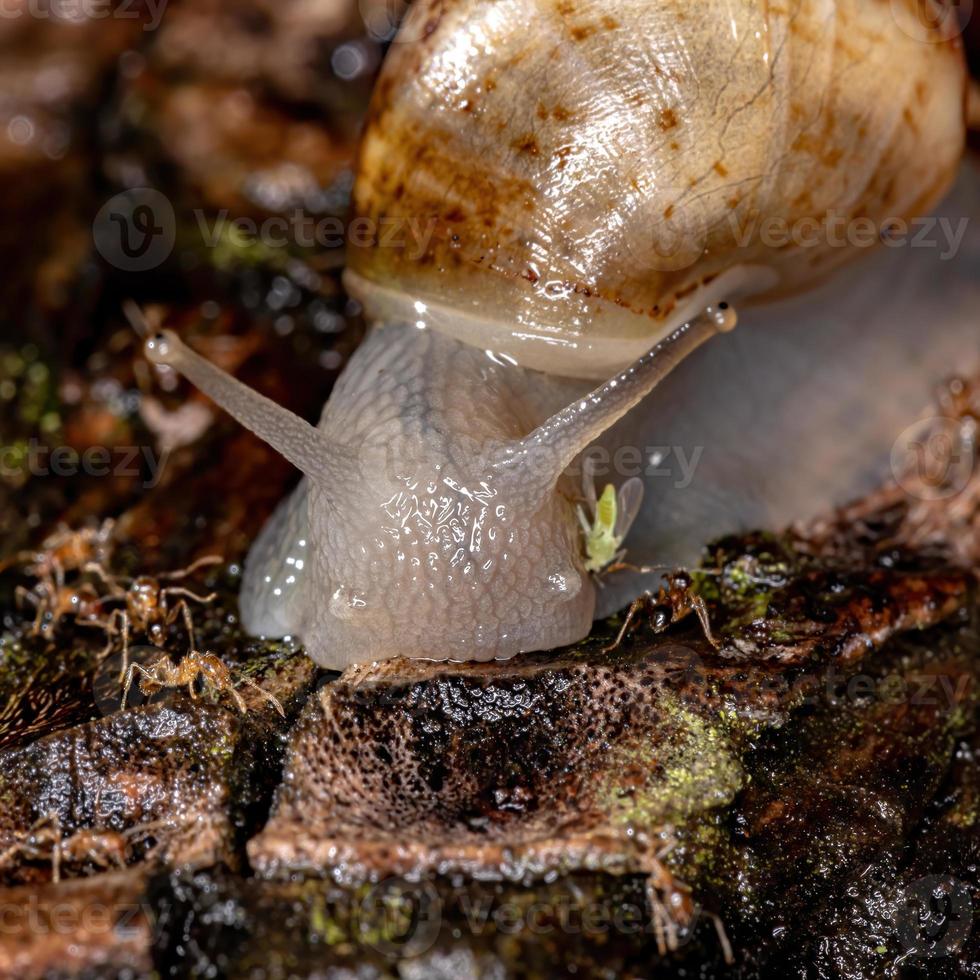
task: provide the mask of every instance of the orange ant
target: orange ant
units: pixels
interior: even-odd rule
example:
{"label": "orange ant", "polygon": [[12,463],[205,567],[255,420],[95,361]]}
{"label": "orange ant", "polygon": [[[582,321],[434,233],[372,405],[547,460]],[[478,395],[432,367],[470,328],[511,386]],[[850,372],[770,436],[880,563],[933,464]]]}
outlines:
{"label": "orange ant", "polygon": [[[109,656],[117,638],[122,639],[123,659],[120,676],[126,675],[129,665],[129,640],[132,632],[143,632],[155,645],[163,645],[166,629],[183,616],[193,650],[195,646],[194,628],[188,601],[204,604],[214,602],[218,594],[199,595],[181,586],[162,586],[161,582],[182,581],[202,568],[222,562],[221,556],[205,556],[182,570],[161,574],[155,578],[145,575],[130,580],[127,586],[120,585],[120,580],[108,574],[102,566],[95,564],[87,565],[85,570],[97,575],[109,589],[103,597],[103,602],[123,602],[125,607],[115,609],[105,618],[88,618],[79,624],[104,629],[108,641],[102,657]],[[180,600],[171,607],[170,602],[175,598]]]}
{"label": "orange ant", "polygon": [[[707,640],[716,649],[720,649],[720,644],[713,635],[706,605],[703,599],[692,592],[692,580],[690,574],[684,571],[676,571],[665,576],[667,587],[661,587],[656,596],[647,591],[634,600],[629,609],[615,641],[601,650],[603,654],[612,652],[619,648],[636,617],[643,609],[649,614],[653,633],[660,633],[693,613],[697,615]],[[635,569],[642,572],[648,569]]]}
{"label": "orange ant", "polygon": [[100,596],[94,587],[87,583],[66,585],[66,575],[108,560],[112,552],[115,521],[108,519],[98,526],[72,530],[63,524],[44,540],[39,550],[22,552],[0,565],[0,571],[19,561],[29,562],[23,571],[37,580],[32,589],[19,585],[15,591],[16,602],[22,607],[27,603],[36,610],[31,635],[44,635],[49,640],[64,617],[72,616],[78,619],[97,619],[100,614]]}
{"label": "orange ant", "polygon": [[[681,941],[677,928],[688,929],[692,927],[699,913],[705,914],[713,923],[722,951],[725,963],[731,965],[735,963],[734,953],[721,918],[715,913],[695,905],[689,886],[675,877],[664,861],[677,846],[678,841],[668,829],[666,843],[658,850],[653,851],[653,843],[645,832],[636,832],[637,842],[641,844],[640,866],[647,876],[646,890],[648,902],[652,913],[652,924],[660,955],[678,950]],[[665,905],[662,896],[668,898],[670,906]]]}
{"label": "orange ant", "polygon": [[97,622],[102,610],[102,598],[94,587],[89,582],[66,586],[63,571],[59,566],[53,573],[46,572],[31,590],[19,585],[15,591],[16,600],[20,608],[27,604],[35,608],[35,616],[31,631],[32,636],[42,635],[49,640],[64,617],[72,616],[81,622]]}
{"label": "orange ant", "polygon": [[60,881],[62,864],[81,865],[89,864],[102,869],[113,867],[126,868],[129,844],[127,834],[113,831],[81,830],[68,837],[63,835],[58,814],[52,812],[38,820],[29,830],[15,838],[11,844],[0,853],[0,871],[7,869],[18,861],[50,861],[52,868],[52,880],[56,883]]}
{"label": "orange ant", "polygon": [[0,571],[17,562],[30,562],[25,567],[26,574],[39,579],[54,578],[63,585],[65,572],[77,571],[91,564],[105,565],[110,558],[114,547],[115,520],[106,519],[97,527],[87,527],[76,530],[62,524],[44,540],[38,550],[20,552],[0,565]]}
{"label": "orange ant", "polygon": [[[230,669],[214,653],[201,653],[195,647],[189,612],[184,604],[185,622],[190,634],[191,648],[176,665],[167,653],[163,653],[147,667],[135,662],[129,665],[125,675],[121,707],[125,709],[130,689],[136,672],[142,675],[138,686],[142,694],[149,696],[165,688],[177,688],[186,686],[191,699],[196,699],[195,683],[200,679],[204,688],[209,688],[217,693],[227,692],[231,696],[240,712],[244,715],[248,710],[245,701],[236,689]],[[286,717],[280,701],[248,677],[242,677],[243,682],[253,688],[264,698],[270,702],[281,716]]]}

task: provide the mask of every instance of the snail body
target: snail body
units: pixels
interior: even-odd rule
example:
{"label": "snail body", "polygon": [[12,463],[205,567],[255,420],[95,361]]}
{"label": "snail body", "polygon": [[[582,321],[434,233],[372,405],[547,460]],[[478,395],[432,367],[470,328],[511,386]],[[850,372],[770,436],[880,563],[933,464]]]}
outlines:
{"label": "snail body", "polygon": [[392,656],[486,660],[573,642],[589,632],[595,609],[595,585],[584,568],[578,519],[562,476],[575,457],[612,423],[636,404],[693,349],[735,324],[733,310],[713,307],[682,326],[627,370],[548,418],[533,374],[435,331],[391,324],[376,328],[355,353],[330,398],[319,427],[314,428],[226,376],[166,330],[147,341],[147,357],[178,370],[304,471],[305,479],[260,535],[249,557],[241,600],[244,626],[260,635],[299,635],[315,660],[331,668]]}
{"label": "snail body", "polygon": [[776,250],[738,231],[753,215],[818,221],[831,210],[878,219],[912,213],[932,202],[950,182],[963,144],[963,67],[955,45],[917,41],[900,32],[883,4],[798,0],[778,12],[767,3],[707,4],[695,16],[680,2],[623,0],[551,3],[420,0],[383,73],[364,141],[355,193],[357,217],[379,231],[422,218],[428,233],[415,252],[389,245],[381,233],[351,250],[345,281],[375,325],[344,371],[315,427],[228,377],[165,330],[146,343],[150,360],[177,370],[302,470],[304,479],[261,534],[248,559],[241,600],[244,624],[254,634],[299,636],[315,661],[332,668],[393,656],[482,660],[558,646],[586,636],[596,610],[595,555],[586,556],[568,467],[699,347],[736,324],[728,299],[796,291],[826,273],[854,250],[828,247]]}

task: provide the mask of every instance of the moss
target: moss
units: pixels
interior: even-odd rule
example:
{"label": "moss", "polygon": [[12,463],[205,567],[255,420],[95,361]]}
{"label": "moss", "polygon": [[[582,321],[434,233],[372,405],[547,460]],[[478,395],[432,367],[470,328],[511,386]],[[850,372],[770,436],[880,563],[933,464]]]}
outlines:
{"label": "moss", "polygon": [[309,927],[310,937],[313,941],[322,942],[329,946],[334,947],[352,941],[352,936],[348,924],[343,924],[333,915],[324,894],[317,888],[309,897]]}
{"label": "moss", "polygon": [[26,345],[20,348],[0,347],[0,442],[4,452],[3,465],[0,469],[0,479],[13,488],[23,487],[30,478],[31,457],[37,442],[50,443],[60,440],[63,426],[62,409],[58,393],[56,373],[42,358],[36,345]]}
{"label": "moss", "polygon": [[615,823],[648,828],[677,823],[710,809],[730,803],[744,782],[744,773],[738,757],[737,748],[725,719],[710,721],[686,707],[670,694],[662,694],[658,705],[664,714],[664,738],[658,742],[646,741],[617,747],[613,762],[606,771],[608,780],[597,788],[597,799]]}

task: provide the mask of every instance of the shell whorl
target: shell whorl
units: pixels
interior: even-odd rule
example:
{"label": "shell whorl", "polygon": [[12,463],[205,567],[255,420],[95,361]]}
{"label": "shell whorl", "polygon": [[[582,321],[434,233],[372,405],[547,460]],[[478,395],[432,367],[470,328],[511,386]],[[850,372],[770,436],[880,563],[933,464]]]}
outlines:
{"label": "shell whorl", "polygon": [[[962,150],[965,73],[958,42],[903,26],[894,9],[915,0],[799,0],[751,2],[656,0],[418,0],[387,60],[361,151],[354,206],[366,232],[351,244],[349,282],[372,316],[412,321],[415,304],[440,313],[434,325],[470,340],[492,322],[490,346],[532,368],[585,377],[606,376],[660,339],[681,304],[734,264],[761,265],[776,270],[779,291],[792,291],[825,274],[855,251],[821,230],[827,220],[903,218],[928,208],[951,182]],[[818,243],[775,248],[758,233],[767,219],[789,228],[816,228]]]}

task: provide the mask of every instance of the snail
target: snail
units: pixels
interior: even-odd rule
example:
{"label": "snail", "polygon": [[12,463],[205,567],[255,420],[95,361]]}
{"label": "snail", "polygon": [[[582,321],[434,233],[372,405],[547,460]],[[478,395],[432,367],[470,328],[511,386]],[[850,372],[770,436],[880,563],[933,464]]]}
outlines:
{"label": "snail", "polygon": [[[573,643],[589,633],[595,612],[597,560],[583,553],[584,527],[568,467],[686,360],[695,365],[735,327],[735,301],[790,295],[814,284],[858,250],[830,243],[776,248],[745,230],[760,218],[825,228],[828,214],[881,221],[921,213],[942,195],[954,179],[964,140],[965,68],[956,42],[903,30],[887,3],[841,0],[687,4],[671,0],[418,0],[382,70],[363,141],[354,193],[355,227],[371,231],[351,244],[344,281],[373,324],[313,426],[225,374],[165,329],[146,341],[147,358],[179,372],[303,471],[304,479],[263,530],[248,556],[241,597],[243,624],[253,634],[299,636],[313,660],[330,668],[390,657],[487,660]],[[612,555],[625,533],[607,513],[603,547]]]}

